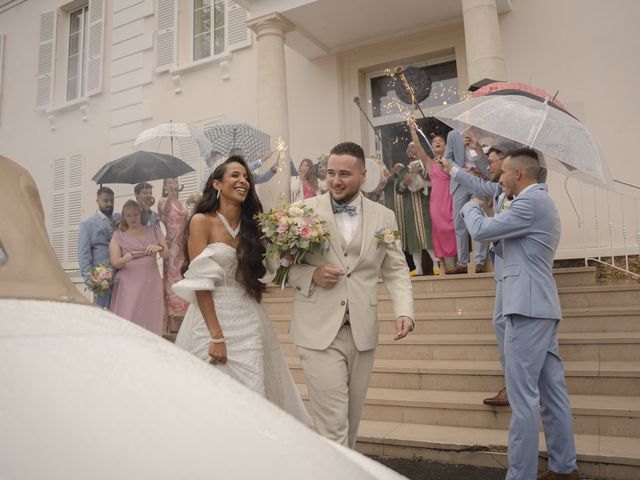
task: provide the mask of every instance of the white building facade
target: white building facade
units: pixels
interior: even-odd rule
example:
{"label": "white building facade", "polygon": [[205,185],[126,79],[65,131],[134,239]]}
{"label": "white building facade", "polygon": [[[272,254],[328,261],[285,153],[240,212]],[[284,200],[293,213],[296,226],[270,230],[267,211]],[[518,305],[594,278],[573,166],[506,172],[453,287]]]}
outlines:
{"label": "white building facade", "polygon": [[[334,144],[348,139],[362,144],[367,154],[387,154],[353,101],[356,97],[376,128],[390,132],[406,117],[395,103],[387,81],[389,68],[414,66],[429,72],[433,93],[420,105],[427,117],[456,100],[469,84],[485,78],[530,83],[555,94],[596,137],[615,180],[640,186],[640,168],[636,165],[634,141],[640,128],[634,87],[640,77],[640,64],[635,60],[640,44],[634,19],[640,18],[640,3],[633,0],[600,1],[596,0],[401,0],[95,0],[0,0],[0,154],[17,161],[29,170],[38,184],[53,248],[66,270],[77,270],[76,247],[79,221],[94,211],[96,185],[90,179],[102,165],[131,151],[134,138],[144,129],[169,120],[189,123],[204,129],[220,120],[243,120],[271,134],[273,148],[278,137],[282,138],[294,163],[327,153]],[[617,183],[623,195],[582,187],[569,181],[567,188],[583,223],[579,223],[560,176],[552,173],[548,184],[563,219],[563,236],[558,256],[565,259],[598,254],[595,236],[611,239],[607,247],[619,255],[625,248],[638,253],[638,189]],[[205,169],[194,141],[180,141],[176,153],[196,169],[183,178],[186,193],[195,190]],[[286,168],[260,190],[265,199],[272,199],[289,186]],[[132,185],[116,185],[116,210],[132,192]],[[611,213],[608,223],[603,220],[606,209]]]}

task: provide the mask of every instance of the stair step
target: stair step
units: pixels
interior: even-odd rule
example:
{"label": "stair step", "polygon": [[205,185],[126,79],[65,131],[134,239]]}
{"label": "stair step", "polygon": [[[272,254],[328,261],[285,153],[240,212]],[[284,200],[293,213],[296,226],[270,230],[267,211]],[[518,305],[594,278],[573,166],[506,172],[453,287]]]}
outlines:
{"label": "stair step", "polygon": [[[360,424],[357,449],[363,454],[400,458],[429,460],[450,463],[507,468],[506,450],[508,439],[508,432],[504,429],[495,429],[460,427],[364,420]],[[640,476],[640,438],[616,437],[601,435],[575,434],[578,466],[583,476],[622,480],[637,480]],[[540,449],[542,456],[546,456],[546,446],[542,432],[540,438]]]}
{"label": "stair step", "polygon": [[[392,388],[368,388],[362,419],[380,421],[393,421],[407,423],[501,429],[508,429],[512,411],[507,407],[490,407],[483,404],[482,399],[495,395],[495,392],[476,392],[415,390]],[[630,437],[640,437],[640,397],[600,395],[571,395],[570,400],[572,408],[574,433],[595,434]],[[298,387],[303,399],[308,400],[307,387],[299,383]]]}
{"label": "stair step", "polygon": [[[462,360],[428,360],[384,359],[376,358],[370,383],[371,389],[380,387],[419,390],[442,390],[495,392],[504,387],[504,377],[498,361]],[[640,362],[617,361],[607,362],[593,360],[589,361],[564,361],[565,377],[570,394],[578,394],[632,396],[640,397]],[[296,382],[304,383],[303,371],[298,356],[288,356],[287,361]]]}
{"label": "stair step", "polygon": [[[498,358],[497,342],[494,334],[486,334],[422,335],[411,334],[401,341],[395,341],[390,335],[381,335],[376,352],[376,358],[393,358],[433,360],[492,360]],[[593,333],[563,333],[558,335],[561,355],[567,360],[590,360],[596,358],[602,361],[612,361],[619,360],[640,361],[640,332],[597,332]],[[280,334],[279,339],[286,354],[296,354],[296,348],[286,334]]]}
{"label": "stair step", "polygon": [[[636,308],[628,307],[598,307],[563,309],[563,318],[560,323],[560,332],[601,332],[610,331],[623,332],[640,330],[640,308]],[[416,328],[415,332],[423,334],[488,333],[493,333],[492,318],[492,311],[465,312],[460,314],[449,312],[426,312],[422,311],[415,314]],[[378,314],[380,334],[393,334],[395,330],[395,317],[390,313]],[[278,333],[285,333],[289,331],[291,316],[290,314],[271,315],[271,320]]]}
{"label": "stair step", "polygon": [[[629,306],[637,307],[640,296],[640,284],[627,285],[562,287],[558,288],[562,308],[586,308],[590,307]],[[495,296],[495,289],[487,290],[457,292],[453,290],[436,293],[413,293],[415,311],[450,312],[462,315],[468,312],[492,312]],[[291,297],[265,297],[264,304],[270,314],[291,314]],[[378,312],[384,314],[393,312],[390,296],[386,294],[378,294]]]}

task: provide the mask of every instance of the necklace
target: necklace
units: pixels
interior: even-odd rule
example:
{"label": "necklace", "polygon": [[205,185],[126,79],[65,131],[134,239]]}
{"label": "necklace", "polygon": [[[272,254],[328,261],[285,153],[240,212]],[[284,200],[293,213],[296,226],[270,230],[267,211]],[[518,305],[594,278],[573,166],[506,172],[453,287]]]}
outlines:
{"label": "necklace", "polygon": [[240,231],[241,223],[239,220],[237,227],[234,229],[231,228],[230,225],[227,220],[224,216],[220,211],[216,212],[224,226],[227,231],[232,238],[235,239],[239,233]]}

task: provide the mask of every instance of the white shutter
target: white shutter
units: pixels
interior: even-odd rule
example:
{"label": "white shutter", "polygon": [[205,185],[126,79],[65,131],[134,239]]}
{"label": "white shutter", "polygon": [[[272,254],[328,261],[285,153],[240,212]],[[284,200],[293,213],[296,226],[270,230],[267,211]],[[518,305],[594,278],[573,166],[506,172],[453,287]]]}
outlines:
{"label": "white shutter", "polygon": [[190,193],[199,192],[200,177],[201,175],[201,163],[200,151],[196,141],[191,138],[180,138],[180,150],[181,154],[180,158],[194,168],[194,171],[181,176],[179,180],[184,189],[181,193],[181,197],[184,201]]}
{"label": "white shutter", "polygon": [[104,0],[88,0],[88,13],[89,17],[87,38],[88,44],[87,86],[87,96],[92,95],[102,92],[103,61],[104,55],[104,28],[105,6]]}
{"label": "white shutter", "polygon": [[160,72],[167,71],[176,64],[177,58],[177,19],[178,13],[176,0],[156,0],[156,9],[155,18],[156,22],[155,55],[155,60],[156,72]]}
{"label": "white shutter", "polygon": [[66,161],[65,157],[53,160],[51,169],[52,189],[50,236],[50,241],[54,252],[59,262],[64,266],[65,260],[65,211]]}
{"label": "white shutter", "polygon": [[[0,33],[0,107],[1,107],[2,101],[2,85],[3,73],[4,53],[4,41],[5,35],[2,33]],[[1,112],[1,108],[0,109]]]}
{"label": "white shutter", "polygon": [[37,92],[37,98],[36,103],[37,107],[42,108],[49,106],[53,100],[54,75],[57,20],[57,10],[52,10],[41,13],[40,18],[40,31],[38,61]]}
{"label": "white shutter", "polygon": [[243,8],[231,0],[227,0],[227,7],[225,10],[227,15],[226,22],[226,29],[228,50],[233,51],[250,46],[252,38],[250,30],[244,25],[248,17],[248,11]]}
{"label": "white shutter", "polygon": [[77,255],[77,246],[80,223],[82,219],[83,205],[84,154],[76,154],[68,157],[56,159],[52,162],[52,189],[50,241],[57,258],[64,268],[78,268]]}

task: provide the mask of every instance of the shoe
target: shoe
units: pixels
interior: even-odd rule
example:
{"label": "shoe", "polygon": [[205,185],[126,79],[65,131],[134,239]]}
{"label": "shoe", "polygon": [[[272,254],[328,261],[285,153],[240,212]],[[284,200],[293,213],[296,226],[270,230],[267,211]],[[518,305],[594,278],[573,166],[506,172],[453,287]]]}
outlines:
{"label": "shoe", "polygon": [[468,270],[466,265],[457,264],[454,268],[446,270],[445,273],[448,274],[464,274],[468,273]]}
{"label": "shoe", "polygon": [[495,396],[487,398],[483,400],[483,404],[491,406],[509,406],[509,403],[506,386],[498,392]]}
{"label": "shoe", "polygon": [[537,480],[579,480],[579,474],[577,469],[567,474],[561,474],[557,473],[547,470],[537,477]]}
{"label": "shoe", "polygon": [[475,273],[482,273],[486,272],[486,269],[484,264],[476,264],[475,267]]}

